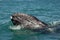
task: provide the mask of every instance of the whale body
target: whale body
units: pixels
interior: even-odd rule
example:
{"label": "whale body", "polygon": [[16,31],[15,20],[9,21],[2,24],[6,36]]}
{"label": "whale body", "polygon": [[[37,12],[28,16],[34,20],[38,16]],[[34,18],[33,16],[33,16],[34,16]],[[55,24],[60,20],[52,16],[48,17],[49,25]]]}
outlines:
{"label": "whale body", "polygon": [[12,15],[11,16],[11,20],[14,25],[20,25],[21,28],[32,30],[43,30],[47,28],[48,24],[44,23],[43,21],[39,20],[34,16],[22,13],[17,13]]}

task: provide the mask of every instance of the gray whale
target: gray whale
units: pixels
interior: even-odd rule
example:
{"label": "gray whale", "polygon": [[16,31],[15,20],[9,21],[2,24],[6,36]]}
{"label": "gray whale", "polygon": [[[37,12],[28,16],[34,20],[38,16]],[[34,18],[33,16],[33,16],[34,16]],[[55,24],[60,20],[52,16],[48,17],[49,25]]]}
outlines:
{"label": "gray whale", "polygon": [[43,30],[47,28],[48,26],[49,25],[45,23],[40,20],[39,20],[34,16],[22,13],[17,13],[12,15],[11,16],[11,20],[14,25],[20,25],[21,28],[23,28],[31,30]]}
{"label": "gray whale", "polygon": [[26,29],[39,32],[52,32],[52,33],[56,32],[60,32],[60,21],[56,21],[52,23],[50,23],[50,25],[45,23],[42,21],[38,19],[34,16],[28,14],[20,13],[16,13],[12,15],[10,16],[12,17],[10,17],[13,24],[14,25],[16,26],[12,27],[9,27],[13,30],[17,29],[20,30],[20,28],[25,29]]}

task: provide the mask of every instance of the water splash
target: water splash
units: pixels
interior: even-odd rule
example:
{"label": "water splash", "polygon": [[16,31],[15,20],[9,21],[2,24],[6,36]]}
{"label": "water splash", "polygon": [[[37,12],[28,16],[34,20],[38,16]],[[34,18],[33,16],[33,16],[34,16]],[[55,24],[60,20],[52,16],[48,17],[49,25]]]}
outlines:
{"label": "water splash", "polygon": [[56,21],[54,21],[48,23],[52,26],[55,26],[60,25],[60,20]]}
{"label": "water splash", "polygon": [[17,26],[10,26],[9,28],[13,30],[20,30],[21,28],[19,25]]}
{"label": "water splash", "polygon": [[49,22],[50,23],[49,27],[51,28],[48,28],[49,31],[55,33],[56,32],[60,32],[60,20],[57,21]]}

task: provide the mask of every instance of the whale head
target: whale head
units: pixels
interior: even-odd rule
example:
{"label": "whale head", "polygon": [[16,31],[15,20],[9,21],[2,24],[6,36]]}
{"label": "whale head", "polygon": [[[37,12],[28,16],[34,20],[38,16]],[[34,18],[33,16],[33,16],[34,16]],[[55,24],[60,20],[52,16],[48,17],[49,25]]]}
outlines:
{"label": "whale head", "polygon": [[14,15],[10,15],[12,16],[10,17],[13,24],[15,25],[19,25],[23,23],[25,17],[23,16],[26,14],[12,14]]}

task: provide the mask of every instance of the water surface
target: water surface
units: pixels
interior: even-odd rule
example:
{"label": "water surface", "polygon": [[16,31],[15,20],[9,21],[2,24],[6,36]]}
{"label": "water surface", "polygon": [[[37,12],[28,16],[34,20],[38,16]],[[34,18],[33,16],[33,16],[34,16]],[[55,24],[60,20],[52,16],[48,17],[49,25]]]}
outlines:
{"label": "water surface", "polygon": [[58,21],[60,21],[60,0],[0,0],[0,40],[60,40],[60,33],[44,34],[38,34],[40,33],[36,34],[32,32],[26,32],[28,33],[20,31],[19,33],[19,31],[15,32],[14,30],[14,32],[10,30],[9,31],[9,26],[13,25],[12,24],[10,20],[10,16],[14,13],[18,13],[16,12],[20,13],[24,13],[32,15],[36,17],[40,20],[42,20],[42,21],[47,23],[55,21],[53,22]]}

